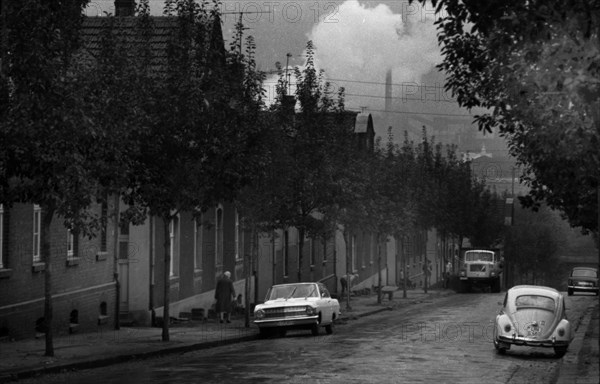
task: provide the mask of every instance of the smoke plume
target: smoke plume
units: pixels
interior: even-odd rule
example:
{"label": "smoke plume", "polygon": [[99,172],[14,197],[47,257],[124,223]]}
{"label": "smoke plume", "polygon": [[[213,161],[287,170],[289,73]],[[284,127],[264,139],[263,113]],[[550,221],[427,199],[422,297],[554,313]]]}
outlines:
{"label": "smoke plume", "polygon": [[420,84],[424,74],[430,72],[441,59],[441,53],[437,43],[436,31],[433,21],[433,7],[421,8],[403,3],[402,10],[404,14],[394,12],[386,5],[381,4],[374,7],[362,4],[355,0],[348,0],[341,4],[336,14],[316,25],[307,37],[314,42],[316,49],[316,65],[323,70],[334,86],[345,86],[347,95],[347,108],[356,108],[364,105],[370,109],[383,109],[385,104],[384,96],[386,72],[392,69],[393,95],[396,99],[401,96],[402,88],[401,83]]}

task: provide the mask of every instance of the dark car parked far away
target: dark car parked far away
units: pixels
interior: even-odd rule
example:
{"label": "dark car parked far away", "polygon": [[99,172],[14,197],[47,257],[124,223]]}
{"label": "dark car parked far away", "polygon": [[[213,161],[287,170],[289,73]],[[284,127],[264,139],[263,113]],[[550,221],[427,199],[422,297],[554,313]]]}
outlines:
{"label": "dark car parked far away", "polygon": [[591,292],[599,295],[598,274],[597,269],[593,268],[583,267],[574,267],[569,275],[568,284],[568,295],[571,296],[575,292]]}

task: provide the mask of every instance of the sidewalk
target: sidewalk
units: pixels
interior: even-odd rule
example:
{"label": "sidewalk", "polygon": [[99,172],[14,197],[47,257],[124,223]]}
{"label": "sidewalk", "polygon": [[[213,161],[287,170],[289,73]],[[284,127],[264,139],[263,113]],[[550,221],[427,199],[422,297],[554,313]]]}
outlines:
{"label": "sidewalk", "polygon": [[600,366],[599,362],[600,358],[599,347],[600,321],[600,314],[599,305],[597,302],[594,307],[589,309],[581,320],[573,340],[570,345],[569,350],[563,358],[559,367],[559,375],[556,384],[595,384],[600,383]]}
{"label": "sidewalk", "polygon": [[[127,361],[172,353],[179,353],[256,339],[258,335],[258,328],[251,323],[249,328],[244,327],[244,318],[233,318],[231,324],[222,324],[211,320],[207,322],[191,321],[170,325],[170,341],[166,342],[161,341],[162,328],[153,328],[121,327],[119,331],[106,329],[93,333],[86,333],[54,337],[55,357],[44,357],[45,343],[44,338],[0,343],[0,383],[48,373],[94,368]],[[560,373],[569,379],[561,382],[577,383],[598,382],[598,306],[595,310],[585,315],[577,334],[581,334],[581,345],[574,344],[565,358],[575,356],[575,361],[567,364],[566,360],[562,365]],[[426,295],[419,289],[407,291],[407,298],[402,298],[402,291],[396,291],[391,302],[385,295],[382,299],[382,303],[378,305],[376,295],[354,296],[350,300],[351,309],[347,311],[345,298],[340,299],[341,323],[383,311],[434,300],[439,297],[455,294],[450,290],[432,290]],[[586,360],[592,360],[586,370],[582,370],[578,365],[586,364]],[[575,364],[574,370],[568,368]],[[589,330],[590,335],[584,335]]]}

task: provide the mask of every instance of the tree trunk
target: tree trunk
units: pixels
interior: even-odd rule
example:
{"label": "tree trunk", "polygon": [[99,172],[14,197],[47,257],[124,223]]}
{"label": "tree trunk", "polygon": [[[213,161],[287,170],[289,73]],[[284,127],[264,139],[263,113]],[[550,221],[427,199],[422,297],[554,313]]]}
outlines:
{"label": "tree trunk", "polygon": [[276,246],[275,242],[276,232],[274,228],[272,231],[272,235],[271,239],[272,243],[271,242],[272,250],[271,248],[272,260],[272,280],[271,285],[274,285],[276,280]]}
{"label": "tree trunk", "polygon": [[170,237],[170,230],[171,216],[163,216],[164,253],[164,266],[163,281],[164,285],[163,296],[163,313],[162,336],[162,341],[169,341],[169,332],[170,312],[169,308],[170,302],[170,262],[172,255],[170,255],[171,240]]}
{"label": "tree trunk", "polygon": [[344,228],[343,234],[344,244],[345,242],[346,256],[346,289],[346,307],[347,311],[352,309],[350,303],[350,283],[349,279],[351,263],[350,261],[351,257],[351,255],[349,255],[348,248],[349,241],[348,240],[349,235],[346,229]]}
{"label": "tree trunk", "polygon": [[256,244],[256,239],[257,232],[256,225],[252,223],[251,234],[251,242],[250,247],[251,251],[251,255],[244,254],[244,267],[245,275],[244,298],[244,304],[246,309],[244,314],[245,322],[245,327],[248,328],[250,327],[250,302],[249,298],[250,292],[250,281],[252,274],[252,259],[254,255]]}
{"label": "tree trunk", "polygon": [[378,285],[379,287],[377,297],[377,303],[380,304],[382,303],[382,275],[381,266],[382,262],[381,247],[382,240],[380,234],[377,235],[378,258]]}
{"label": "tree trunk", "polygon": [[301,229],[298,229],[299,240],[298,249],[298,267],[297,276],[298,282],[302,282],[302,277],[303,255],[303,250],[304,246],[305,232],[304,228],[299,228]]}
{"label": "tree trunk", "polygon": [[40,249],[42,260],[45,264],[44,277],[44,310],[45,342],[45,356],[54,356],[53,335],[53,314],[52,291],[52,274],[51,235],[50,227],[54,213],[54,205],[46,205],[42,206],[41,225],[41,249]]}

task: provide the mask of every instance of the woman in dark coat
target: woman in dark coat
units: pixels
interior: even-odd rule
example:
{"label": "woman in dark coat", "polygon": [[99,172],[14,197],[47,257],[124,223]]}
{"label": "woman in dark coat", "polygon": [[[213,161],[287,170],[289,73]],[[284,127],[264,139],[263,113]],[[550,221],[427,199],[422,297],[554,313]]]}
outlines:
{"label": "woman in dark coat", "polygon": [[215,307],[215,311],[218,313],[220,322],[223,323],[224,319],[226,319],[227,323],[230,323],[230,319],[231,303],[235,296],[235,292],[232,280],[230,279],[231,273],[227,270],[223,275],[223,277],[219,279],[216,286],[215,295],[216,303]]}

